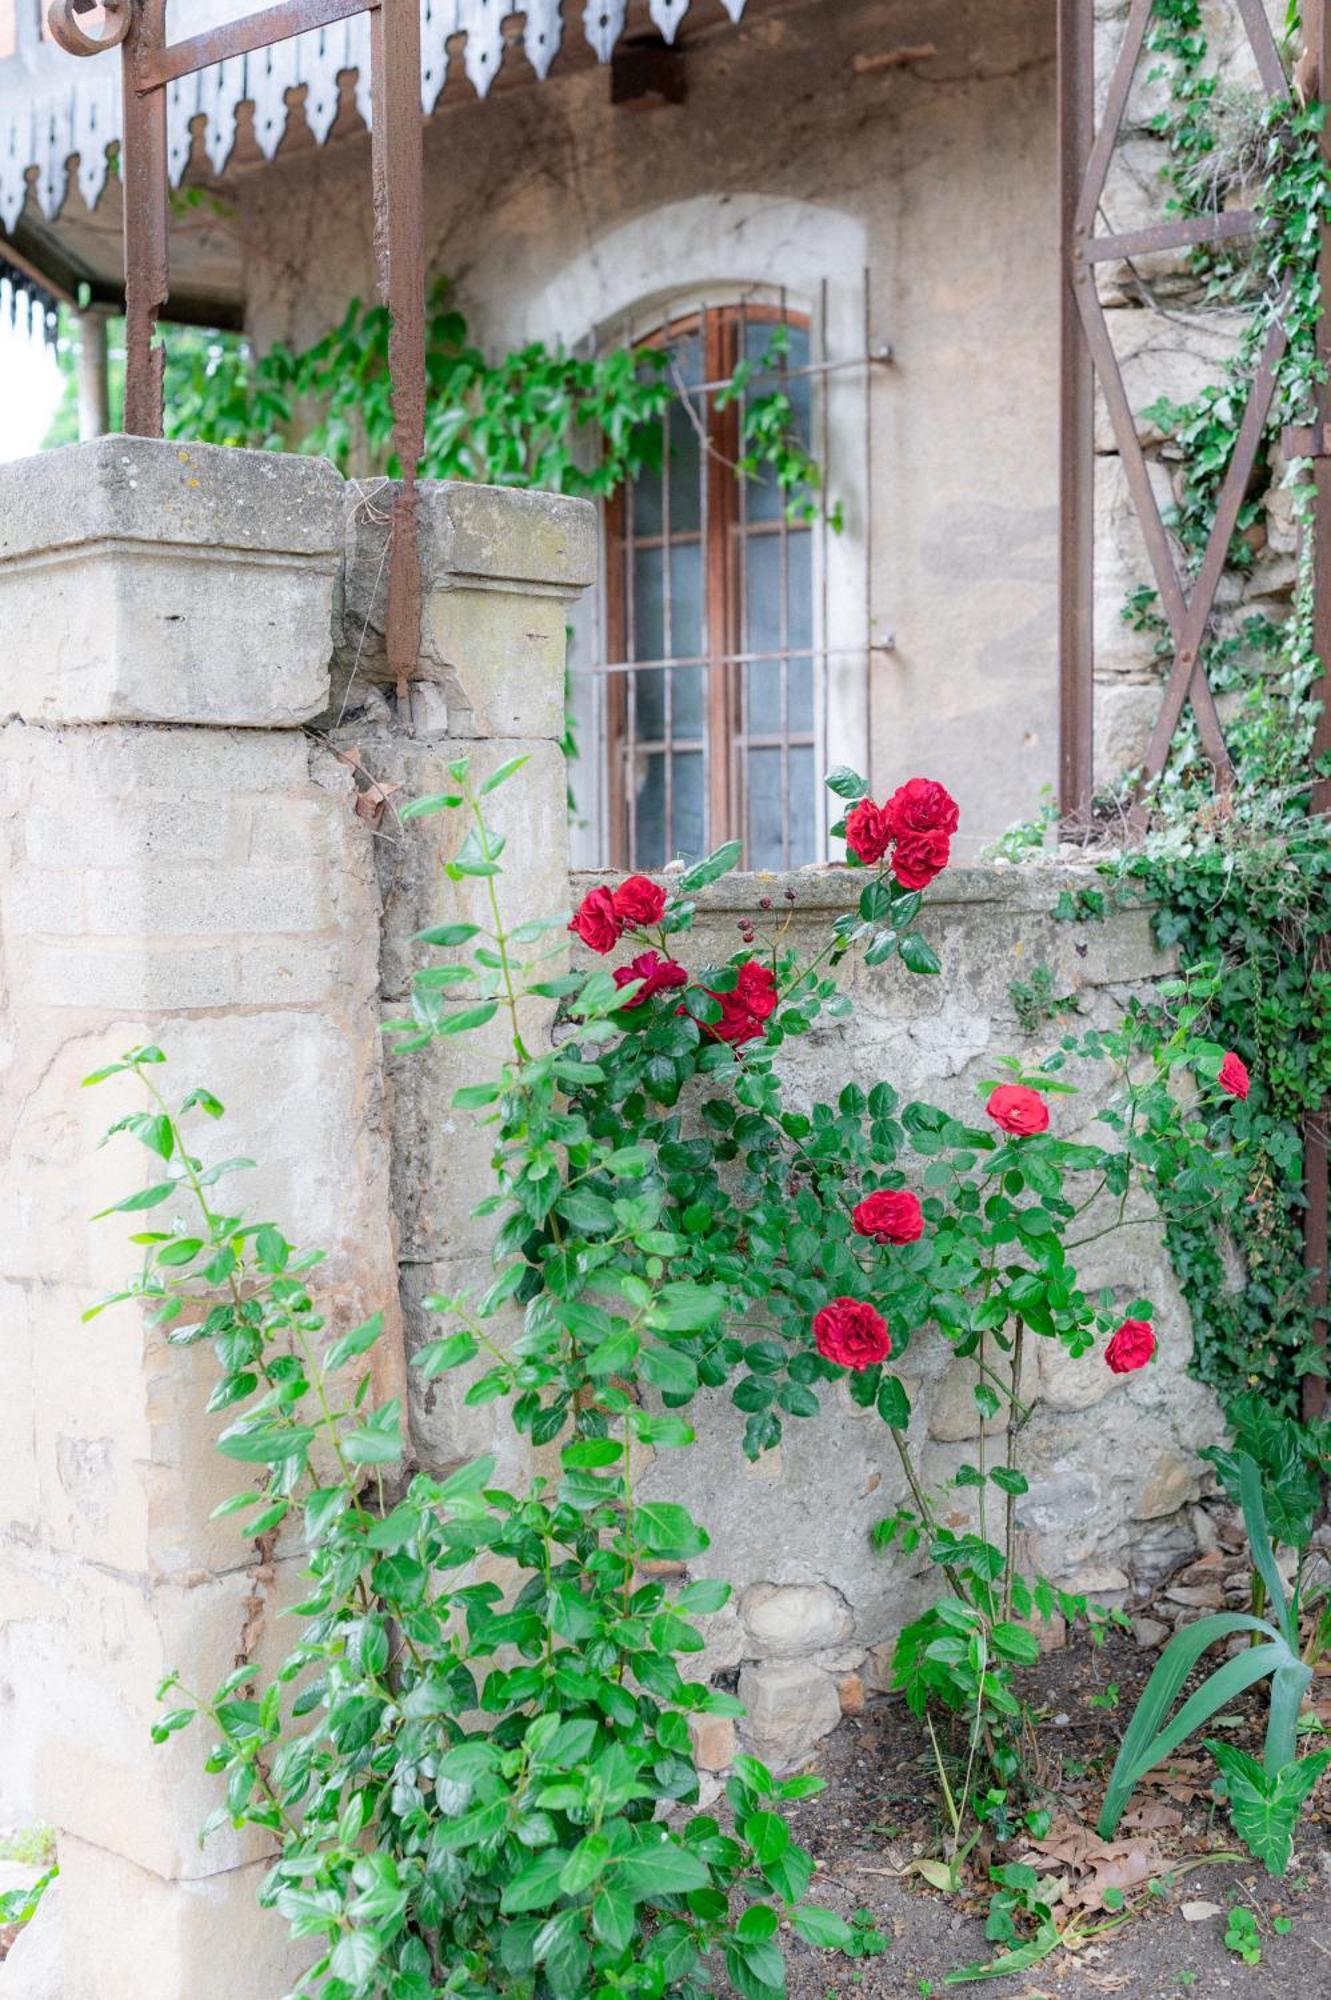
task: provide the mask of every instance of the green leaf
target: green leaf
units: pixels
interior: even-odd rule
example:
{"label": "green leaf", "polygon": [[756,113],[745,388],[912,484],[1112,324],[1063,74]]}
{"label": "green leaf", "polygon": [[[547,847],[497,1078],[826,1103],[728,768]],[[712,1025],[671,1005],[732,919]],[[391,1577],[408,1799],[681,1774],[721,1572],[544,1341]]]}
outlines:
{"label": "green leaf", "polygon": [[707,1886],[711,1878],[706,1862],[683,1845],[670,1840],[646,1841],[627,1855],[616,1859],[609,1871],[609,1887],[636,1903],[689,1892]]}
{"label": "green leaf", "polygon": [[547,1909],[561,1895],[560,1876],[569,1857],[567,1849],[556,1848],[542,1853],[506,1885],[501,1898],[501,1910],[508,1914]]}
{"label": "green leaf", "polygon": [[1022,1665],[1033,1665],[1039,1659],[1039,1644],[1035,1635],[1025,1627],[1009,1622],[998,1622],[991,1628],[990,1639],[994,1652],[1001,1658]]}
{"label": "green leaf", "polygon": [[679,877],[676,889],[679,895],[688,896],[717,880],[738,865],[742,854],[742,842],[732,840],[719,847],[703,860],[687,870]]}
{"label": "green leaf", "polygon": [[779,1859],[790,1844],[790,1833],[785,1821],[775,1813],[760,1811],[749,1815],[743,1822],[740,1829],[744,1838],[752,1846],[760,1866]]}
{"label": "green leaf", "polygon": [[1331,1751],[1323,1751],[1285,1765],[1272,1776],[1251,1756],[1235,1746],[1207,1738],[1206,1743],[1225,1778],[1231,1816],[1238,1835],[1256,1859],[1262,1862],[1272,1876],[1283,1876],[1292,1857],[1294,1835],[1304,1804],[1331,1758]]}
{"label": "green leaf", "polygon": [[382,1313],[376,1313],[368,1320],[345,1334],[331,1344],[324,1357],[324,1367],[328,1372],[332,1372],[344,1365],[346,1361],[366,1352],[376,1343],[382,1333],[383,1319]]}
{"label": "green leaf", "polygon": [[452,947],[464,944],[480,934],[481,927],[473,923],[457,922],[429,928],[415,934],[415,940],[439,947]]}
{"label": "green leaf", "polygon": [[332,1955],[330,1970],[334,1976],[354,1987],[360,1985],[372,1975],[382,1955],[382,1941],[376,1931],[361,1929],[347,1933],[341,1938]]}
{"label": "green leaf", "polygon": [[911,1406],[906,1390],[898,1378],[886,1373],[881,1379],[877,1397],[877,1409],[882,1420],[892,1429],[902,1431],[908,1429],[911,1416]]}
{"label": "green leaf", "polygon": [[567,1859],[561,1873],[560,1884],[563,1892],[571,1896],[580,1896],[600,1877],[611,1857],[610,1842],[601,1834],[592,1834],[585,1837]]}
{"label": "green leaf", "polygon": [[829,770],[824,781],[827,788],[837,796],[848,801],[855,801],[868,795],[869,787],[865,778],[848,766],[838,765]]}
{"label": "green leaf", "polygon": [[94,1215],[94,1221],[119,1212],[131,1213],[147,1210],[159,1205],[181,1191],[181,1184],[174,1180],[155,1184],[137,1191]]}
{"label": "green leaf", "polygon": [[854,1941],[854,1933],[848,1923],[834,1912],[815,1906],[800,1906],[793,1911],[791,1918],[794,1929],[806,1942],[824,1949],[848,1950]]}
{"label": "green leaf", "polygon": [[684,1558],[699,1553],[708,1546],[708,1536],[692,1519],[683,1505],[661,1501],[649,1501],[638,1506],[634,1514],[634,1530],[637,1541],[644,1550],[655,1556],[669,1558]]}
{"label": "green leaf", "polygon": [[268,1418],[245,1420],[223,1431],[217,1440],[217,1448],[226,1456],[247,1463],[274,1463],[306,1453],[316,1434],[313,1425],[283,1424]]}
{"label": "green leaf", "polygon": [[478,1350],[476,1341],[470,1332],[463,1330],[426,1345],[413,1357],[413,1364],[429,1379],[474,1358]]}
{"label": "green leaf", "polygon": [[908,970],[917,975],[938,975],[941,971],[941,962],[932,948],[918,933],[910,932],[901,938],[899,948],[901,960]]}
{"label": "green leaf", "polygon": [[508,759],[495,769],[479,786],[479,794],[483,796],[496,790],[529,761],[530,753],[523,753]]}

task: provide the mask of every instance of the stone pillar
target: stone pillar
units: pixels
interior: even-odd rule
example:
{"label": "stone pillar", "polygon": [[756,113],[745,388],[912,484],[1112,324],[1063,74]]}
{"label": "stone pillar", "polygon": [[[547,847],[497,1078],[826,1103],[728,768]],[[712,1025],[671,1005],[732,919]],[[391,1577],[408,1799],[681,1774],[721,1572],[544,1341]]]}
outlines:
{"label": "stone pillar", "polygon": [[106,434],[111,429],[108,352],[108,312],[106,308],[90,307],[77,314],[78,334],[77,370],[78,426],[80,440],[88,441]]}
{"label": "stone pillar", "polygon": [[[419,677],[388,727],[347,726],[372,777],[399,788],[397,800],[451,790],[448,762],[468,750],[478,780],[517,754],[528,758],[522,772],[486,800],[488,822],[508,839],[498,891],[509,926],[563,910],[569,900],[567,775],[560,742],[564,731],[566,630],[570,606],[596,576],[596,513],[587,501],[507,489],[443,484],[421,488],[420,537],[425,592]],[[489,1284],[492,1224],[470,1214],[488,1184],[489,1136],[472,1115],[452,1109],[455,1088],[492,1072],[511,1052],[503,1010],[488,1026],[392,1061],[395,1215],[398,1221],[407,1350],[437,1336],[438,1322],[420,1309],[421,1298]],[[456,916],[490,926],[484,883],[450,883],[441,871],[467,829],[452,812],[411,824],[408,839],[380,843],[384,902],[383,998],[390,1019],[408,1012],[411,970],[432,958],[413,933]],[[340,657],[351,683],[346,707],[371,711],[374,682],[391,687],[382,645],[384,495],[353,509]],[[467,1409],[452,1376],[427,1383],[409,1372],[412,1440],[423,1462],[434,1470],[493,1448],[499,1455],[498,1483],[522,1477],[520,1441],[494,1408]],[[524,1024],[533,1048],[548,1033],[553,1007],[531,1002]],[[453,1005],[467,1005],[465,990],[451,989]]]}
{"label": "stone pillar", "polygon": [[134,1268],[128,1218],[88,1219],[152,1174],[151,1155],[130,1140],[96,1150],[102,1127],[139,1101],[125,1080],[81,1092],[80,1078],[136,1042],[160,1043],[173,1095],[202,1082],[227,1104],[227,1118],[199,1134],[200,1149],[260,1162],[226,1184],[236,1205],[329,1252],[320,1282],[331,1316],[344,1325],[397,1298],[378,1045],[379,907],[370,828],[354,811],[354,776],[300,726],[327,706],[335,587],[343,535],[343,483],[315,460],[112,437],[0,468],[0,1173],[0,1354],[0,1792],[59,1827],[67,2000],[265,2000],[287,1990],[299,1969],[282,1921],[256,1907],[265,1844],[225,1829],[200,1849],[196,1830],[220,1799],[199,1728],[151,1746],[155,1683],[170,1669],[208,1691],[249,1647],[290,1644],[291,1624],[274,1634],[271,1603],[295,1582],[300,1556],[280,1543],[269,1572],[213,1507],[244,1482],[213,1448],[219,1420],[204,1411],[215,1363],[201,1348],[171,1348],[131,1304],[84,1325],[81,1312]]}

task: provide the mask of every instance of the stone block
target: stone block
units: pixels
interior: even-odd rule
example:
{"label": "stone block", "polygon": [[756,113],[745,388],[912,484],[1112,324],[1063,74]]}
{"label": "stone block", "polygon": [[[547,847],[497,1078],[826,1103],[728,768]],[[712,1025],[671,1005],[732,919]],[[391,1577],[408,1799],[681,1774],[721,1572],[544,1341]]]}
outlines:
{"label": "stone block", "polygon": [[[1165,432],[1142,412],[1163,399],[1177,404],[1191,401],[1204,387],[1222,380],[1247,324],[1247,315],[1228,309],[1177,310],[1165,315],[1143,308],[1122,308],[1107,314],[1111,339],[1121,367],[1128,403],[1136,422],[1137,434],[1145,446],[1159,445]],[[1095,445],[1098,453],[1115,453],[1118,449],[1102,392],[1096,390]]]}
{"label": "stone block", "polygon": [[1159,1453],[1149,1465],[1137,1495],[1134,1513],[1137,1520],[1153,1520],[1174,1514],[1197,1499],[1199,1487],[1197,1462],[1174,1449],[1168,1449]]}
{"label": "stone block", "polygon": [[[424,592],[419,674],[445,689],[449,733],[455,737],[536,736],[557,740],[562,733],[566,609],[596,577],[597,516],[590,502],[557,495],[445,482],[427,482],[419,489],[418,532]],[[347,561],[337,649],[339,676],[372,681],[389,677],[383,642],[385,547],[393,488],[376,492],[372,510],[349,490],[347,506]]]}
{"label": "stone block", "polygon": [[737,1693],[747,1712],[741,1726],[744,1743],[763,1761],[779,1772],[806,1759],[819,1741],[836,1727],[842,1713],[835,1683],[822,1669],[807,1661],[768,1660],[743,1667]]}
{"label": "stone block", "polygon": [[268,1863],[253,1865],[222,1875],[176,1883],[79,1838],[67,1837],[60,1842],[61,1887],[60,1920],[64,1943],[64,1979],[58,2000],[148,2000],[148,1994],[169,2000],[238,2000],[240,1995],[275,1995],[295,1989],[314,1956],[310,1942],[292,1943],[285,1922],[273,1911],[259,1908],[257,1893]]}
{"label": "stone block", "polygon": [[762,1656],[798,1656],[827,1648],[849,1638],[855,1624],[849,1607],[838,1592],[823,1584],[787,1584],[758,1583],[743,1591],[738,1608],[752,1642]]}
{"label": "stone block", "polygon": [[689,1727],[694,1759],[700,1770],[712,1772],[726,1771],[733,1764],[737,1748],[737,1734],[734,1720],[726,1715],[690,1715]]}
{"label": "stone block", "polygon": [[1129,772],[1142,766],[1161,705],[1163,690],[1159,680],[1111,679],[1097,680],[1094,691],[1094,781],[1097,787],[1110,789]]}
{"label": "stone block", "polygon": [[326,461],[114,435],[0,467],[0,581],[8,642],[0,659],[0,712],[42,722],[168,722],[292,727],[319,712],[327,702],[333,590],[341,539],[341,479]]}
{"label": "stone block", "polygon": [[1094,1407],[1122,1382],[1105,1364],[1102,1352],[1097,1348],[1075,1360],[1056,1339],[1043,1339],[1038,1343],[1039,1363],[1039,1393],[1043,1402],[1060,1411],[1079,1411]]}

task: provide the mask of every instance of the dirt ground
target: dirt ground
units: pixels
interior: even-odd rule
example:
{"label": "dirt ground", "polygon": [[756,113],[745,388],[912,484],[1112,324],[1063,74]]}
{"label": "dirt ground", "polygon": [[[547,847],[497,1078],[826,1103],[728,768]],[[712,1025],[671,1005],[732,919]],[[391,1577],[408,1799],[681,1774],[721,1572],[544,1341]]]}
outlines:
{"label": "dirt ground", "polygon": [[[1209,1795],[1215,1766],[1204,1750],[1193,1758],[1187,1745],[1134,1799],[1120,1837],[1144,1856],[1152,1878],[1126,1892],[1126,1919],[1118,1930],[993,1984],[1009,2000],[1082,2000],[1113,1993],[1135,2000],[1205,2000],[1229,1994],[1304,2000],[1331,1995],[1331,1772],[1324,1778],[1301,1825],[1288,1877],[1277,1881],[1245,1856],[1238,1864],[1210,1858],[1237,1846],[1224,1814]],[[936,1778],[920,1726],[896,1697],[885,1697],[841,1724],[818,1760],[827,1790],[792,1809],[792,1834],[815,1855],[817,1870],[808,1898],[871,1926],[887,1944],[856,1960],[788,1942],[790,2000],[913,2000],[963,1988],[945,1985],[948,1973],[991,1960],[1000,1948],[984,1939],[985,1895],[944,1898],[909,1870],[912,1859],[940,1853]],[[1073,1829],[1093,1822],[1122,1729],[1157,1655],[1115,1634],[1099,1650],[1082,1641],[1048,1655],[1023,1675],[1025,1696],[1039,1711],[1045,1802],[1057,1817],[1053,1837],[1059,1856],[1038,1856],[1079,1890],[1090,1884],[1090,1925],[1109,1920],[1095,1905],[1096,1843]],[[1260,1753],[1261,1702],[1245,1699],[1211,1731]],[[1243,1905],[1256,1919],[1260,1963],[1249,1965],[1225,1945],[1228,1912]],[[993,1859],[1031,1859],[1031,1843],[1019,1837]]]}

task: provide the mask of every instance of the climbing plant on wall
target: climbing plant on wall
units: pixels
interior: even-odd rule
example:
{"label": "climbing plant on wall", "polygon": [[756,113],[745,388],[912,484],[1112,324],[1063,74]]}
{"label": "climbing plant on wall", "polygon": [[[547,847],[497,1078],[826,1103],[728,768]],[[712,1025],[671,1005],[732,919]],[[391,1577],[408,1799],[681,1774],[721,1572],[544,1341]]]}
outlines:
{"label": "climbing plant on wall", "polygon": [[[672,377],[671,352],[661,346],[612,346],[577,356],[535,341],[492,361],[472,339],[467,322],[442,281],[433,287],[426,327],[427,408],[421,475],[603,497],[662,458],[665,411],[684,390]],[[302,350],[276,341],[260,353],[241,337],[173,327],[165,329],[167,434],[209,443],[326,455],[347,475],[394,474],[387,310],[351,299],[339,325]],[[707,393],[742,399],[735,476],[773,476],[793,518],[814,517],[822,472],[800,431],[797,413],[782,376],[787,330],[777,325],[762,356],[740,362],[729,382]],[[69,442],[77,433],[72,340],[61,343],[69,385],[47,443]],[[113,393],[121,394],[123,369],[116,366]]]}
{"label": "climbing plant on wall", "polygon": [[[1283,617],[1256,606],[1232,613],[1206,641],[1206,674],[1222,700],[1235,775],[1233,790],[1218,796],[1189,717],[1180,726],[1165,775],[1152,795],[1153,831],[1145,845],[1110,867],[1123,889],[1140,891],[1156,902],[1159,940],[1187,963],[1223,967],[1213,1000],[1213,1033],[1243,1054],[1259,1079],[1239,1114],[1249,1146],[1246,1197],[1218,1231],[1214,1219],[1166,1211],[1170,1252],[1195,1320],[1197,1370],[1226,1400],[1254,1387],[1287,1411],[1297,1408],[1299,1377],[1323,1367],[1304,1256],[1303,1132],[1330,1102],[1331,836],[1310,808],[1318,663],[1312,643],[1311,537],[1303,536],[1291,604]],[[1289,338],[1253,479],[1228,556],[1232,601],[1239,598],[1269,531],[1275,493],[1288,492],[1296,524],[1307,518],[1311,469],[1281,458],[1283,428],[1310,421],[1323,372],[1316,348],[1318,244],[1331,199],[1321,141],[1327,106],[1290,98],[1273,103],[1223,83],[1211,58],[1201,0],[1157,0],[1147,43],[1169,99],[1153,123],[1167,150],[1162,180],[1171,213],[1202,214],[1242,187],[1263,221],[1252,244],[1208,246],[1194,252],[1193,274],[1204,303],[1244,307],[1248,320],[1233,359],[1221,378],[1187,401],[1157,400],[1145,413],[1163,435],[1174,494],[1168,522],[1191,563],[1199,564],[1234,445],[1256,357],[1275,311],[1283,310]],[[1171,651],[1152,588],[1142,586],[1124,608],[1129,621],[1153,635],[1162,661]],[[1297,56],[1297,6],[1287,25]]]}

